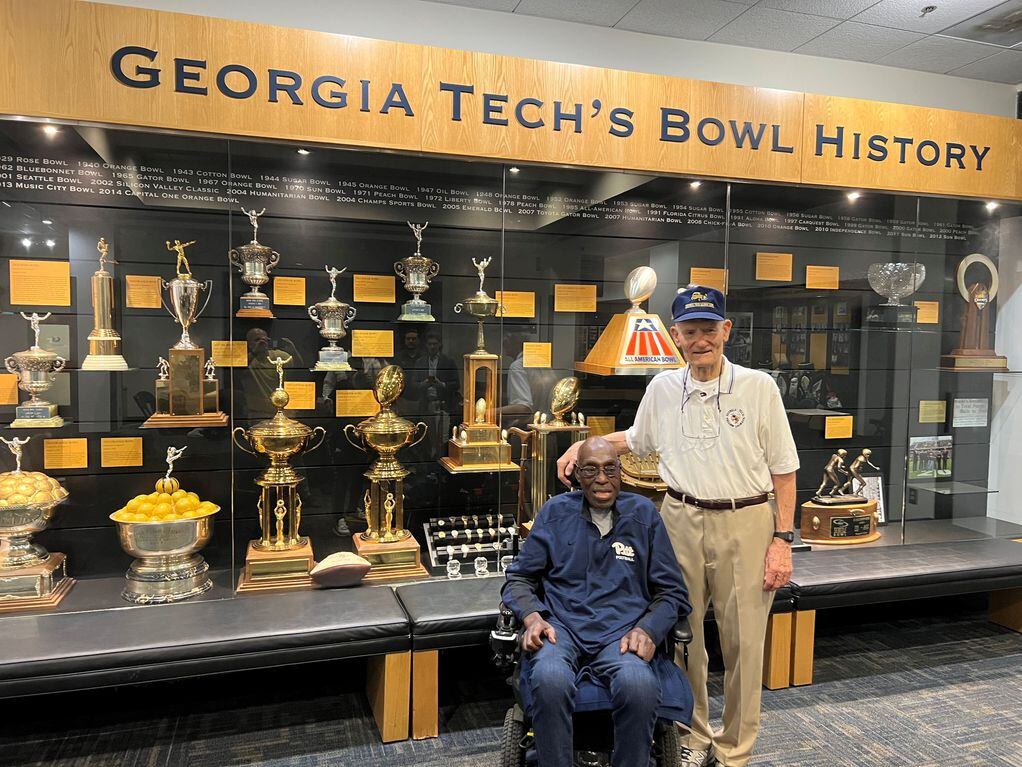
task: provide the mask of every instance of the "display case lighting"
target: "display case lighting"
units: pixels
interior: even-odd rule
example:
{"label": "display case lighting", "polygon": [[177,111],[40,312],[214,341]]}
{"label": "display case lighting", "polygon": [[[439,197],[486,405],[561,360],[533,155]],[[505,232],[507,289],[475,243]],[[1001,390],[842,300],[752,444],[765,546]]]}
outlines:
{"label": "display case lighting", "polygon": [[59,129],[56,125],[44,125],[42,129],[45,135],[51,138],[55,136],[59,133]]}
{"label": "display case lighting", "polygon": [[861,192],[854,191],[847,193],[847,198],[850,202],[854,202],[861,197]]}
{"label": "display case lighting", "polygon": [[690,182],[690,187],[693,189],[697,189],[701,186],[702,182],[698,180],[697,180]]}
{"label": "display case lighting", "polygon": [[50,219],[43,219],[41,223],[48,226],[53,224],[53,221]]}
{"label": "display case lighting", "polygon": [[509,168],[509,172],[513,174],[517,174],[520,172],[520,168],[516,166],[512,166]]}
{"label": "display case lighting", "polygon": [[32,244],[32,242],[31,238],[25,237],[26,238],[22,238],[21,243],[26,249],[30,248]]}
{"label": "display case lighting", "polygon": [[999,203],[992,201],[988,201],[985,205],[987,211],[992,212],[999,207]]}
{"label": "display case lighting", "polygon": [[299,148],[297,151],[298,154],[304,156],[311,154],[311,151],[307,149],[303,148]]}
{"label": "display case lighting", "polygon": [[44,242],[48,248],[54,248],[56,243],[53,239],[48,239]]}

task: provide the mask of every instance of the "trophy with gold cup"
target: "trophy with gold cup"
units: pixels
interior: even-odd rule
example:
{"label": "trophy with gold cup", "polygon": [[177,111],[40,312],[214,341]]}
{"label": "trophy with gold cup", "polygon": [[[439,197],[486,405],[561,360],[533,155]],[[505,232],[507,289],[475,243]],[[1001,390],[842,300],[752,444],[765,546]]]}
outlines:
{"label": "trophy with gold cup", "polygon": [[89,343],[89,353],[82,363],[82,370],[110,371],[129,370],[128,365],[123,356],[117,352],[117,347],[121,340],[121,336],[113,327],[112,319],[114,295],[113,284],[113,276],[106,269],[106,263],[117,263],[108,259],[109,246],[103,237],[98,240],[97,249],[100,255],[99,268],[91,277],[91,285],[94,326],[87,339]]}
{"label": "trophy with gold cup", "polygon": [[315,564],[312,546],[308,538],[300,535],[302,501],[297,488],[303,479],[288,462],[299,453],[313,451],[322,444],[327,431],[321,426],[312,428],[285,415],[284,411],[290,399],[284,387],[284,366],[292,360],[290,356],[281,354],[268,359],[278,371],[278,386],[269,399],[278,412],[272,418],[261,421],[248,429],[236,427],[231,435],[239,448],[253,455],[266,455],[271,463],[255,481],[260,488],[260,496],[257,507],[260,527],[260,539],[249,542],[244,570],[239,580],[238,591],[268,591],[312,587],[310,572]]}
{"label": "trophy with gold cup", "polygon": [[265,213],[265,207],[257,214],[254,209],[247,211],[242,207],[241,211],[247,215],[253,228],[253,238],[251,242],[229,251],[229,261],[240,271],[242,281],[252,289],[240,296],[240,307],[235,316],[242,318],[273,318],[269,297],[260,291],[260,286],[265,285],[270,279],[269,273],[279,262],[280,254],[269,247],[259,243],[257,239],[258,229],[258,218]]}
{"label": "trophy with gold cup", "polygon": [[29,349],[17,352],[5,359],[5,366],[8,372],[18,376],[18,388],[30,395],[30,399],[16,407],[16,418],[11,424],[11,428],[56,428],[64,425],[64,419],[58,415],[58,406],[43,399],[38,396],[52,388],[57,373],[64,369],[66,360],[55,353],[40,347],[39,343],[40,323],[50,317],[50,313],[41,316],[34,312],[30,315],[22,312],[21,317],[29,322],[34,334],[34,343]]}
{"label": "trophy with gold cup", "polygon": [[419,297],[428,290],[430,281],[439,273],[439,264],[431,259],[421,255],[422,233],[428,226],[428,222],[417,224],[407,222],[414,234],[417,245],[415,254],[407,257],[394,264],[395,273],[401,278],[405,288],[412,294],[413,298],[402,305],[402,312],[397,321],[408,321],[431,322],[435,320],[431,312],[431,305]]}
{"label": "trophy with gold cup", "polygon": [[351,371],[347,352],[338,346],[338,342],[347,335],[346,329],[357,313],[356,308],[335,298],[336,278],[344,272],[346,268],[325,267],[331,286],[331,293],[329,297],[307,308],[308,315],[316,324],[322,337],[328,341],[328,345],[319,350],[318,360],[312,371]]}
{"label": "trophy with gold cup", "polygon": [[[404,374],[400,367],[391,365],[382,369],[374,381],[374,396],[381,407],[379,412],[355,425],[347,424],[344,430],[345,436],[352,445],[363,452],[374,451],[378,456],[364,475],[371,483],[363,499],[363,510],[367,524],[367,530],[354,536],[356,552],[372,564],[367,581],[400,580],[428,577],[429,573],[421,563],[420,546],[404,526],[404,479],[411,473],[398,462],[396,455],[400,449],[418,444],[426,436],[427,426],[423,421],[415,424],[397,415],[392,408],[404,388]],[[420,428],[421,434],[414,438]]]}

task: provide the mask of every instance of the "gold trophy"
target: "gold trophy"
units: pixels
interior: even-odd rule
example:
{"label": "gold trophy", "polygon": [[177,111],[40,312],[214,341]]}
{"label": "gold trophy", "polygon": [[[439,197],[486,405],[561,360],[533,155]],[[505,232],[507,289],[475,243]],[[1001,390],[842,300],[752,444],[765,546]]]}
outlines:
{"label": "gold trophy", "polygon": [[[872,451],[865,449],[849,468],[845,466],[846,450],[840,449],[834,453],[824,469],[823,479],[813,499],[802,504],[800,530],[802,542],[816,544],[861,544],[877,540],[880,536],[877,526],[877,501],[858,494],[866,484],[860,473],[865,465],[876,468],[869,460]],[[859,488],[853,487],[857,481],[861,484]]]}
{"label": "gold trophy", "polygon": [[398,321],[410,321],[431,322],[436,320],[431,313],[431,306],[419,297],[429,289],[429,282],[439,273],[439,264],[431,259],[421,255],[422,233],[428,226],[428,222],[417,224],[406,222],[413,232],[417,242],[416,253],[399,261],[394,264],[395,273],[401,278],[405,288],[413,295],[412,299],[404,303]]}
{"label": "gold trophy", "polygon": [[[177,255],[177,277],[169,282],[162,282],[167,294],[164,305],[182,329],[181,339],[168,351],[169,360],[159,357],[159,377],[155,384],[156,412],[144,422],[143,428],[188,428],[226,425],[229,417],[219,409],[218,395],[219,389],[218,382],[203,349],[192,342],[189,330],[208,303],[211,294],[212,280],[201,283],[192,278],[184,250],[195,241],[184,243],[176,239],[173,244],[166,242],[167,249]],[[206,292],[205,302],[199,307],[199,298],[202,291]]]}
{"label": "gold trophy", "polygon": [[[301,452],[310,452],[322,445],[326,432],[322,426],[312,428],[285,415],[284,410],[290,399],[284,388],[284,366],[291,361],[291,357],[282,354],[268,359],[278,371],[278,386],[269,399],[278,412],[270,419],[264,420],[247,429],[236,427],[232,433],[235,443],[243,450],[253,455],[261,454],[269,457],[270,465],[255,481],[261,490],[258,506],[260,539],[249,542],[245,566],[239,580],[238,591],[269,591],[311,587],[310,571],[315,565],[311,541],[299,533],[302,503],[297,487],[303,479],[288,463],[289,459]],[[240,432],[251,449],[237,438]],[[319,438],[315,445],[309,445],[317,433]]]}
{"label": "gold trophy", "polygon": [[11,424],[11,428],[56,428],[64,425],[64,419],[58,415],[58,406],[40,398],[39,394],[49,391],[57,375],[64,367],[67,361],[55,353],[41,348],[39,342],[40,322],[50,318],[50,313],[41,316],[34,312],[30,315],[21,312],[22,318],[29,322],[34,333],[34,343],[29,349],[17,352],[5,359],[5,366],[9,373],[15,374],[18,378],[18,388],[28,393],[31,397],[25,403],[16,407],[16,418]]}
{"label": "gold trophy", "polygon": [[258,218],[266,212],[264,207],[258,214],[254,210],[246,211],[242,206],[241,211],[247,215],[253,228],[253,238],[251,242],[229,251],[229,262],[239,269],[242,281],[252,289],[240,296],[240,307],[235,316],[241,318],[273,318],[269,297],[261,292],[259,288],[270,280],[269,273],[279,262],[280,254],[257,241],[258,226]]}
{"label": "gold trophy", "polygon": [[[97,249],[100,255],[99,268],[92,276],[91,283],[94,326],[88,337],[89,345],[89,353],[82,363],[82,370],[109,371],[129,370],[128,366],[123,356],[116,351],[122,338],[113,327],[112,318],[114,297],[113,276],[104,268],[108,260],[109,246],[103,237],[98,240]],[[111,259],[108,263],[117,263]]]}
{"label": "gold trophy", "polygon": [[[566,377],[557,382],[552,390],[550,408],[552,417],[537,411],[526,430],[514,427],[509,431],[520,438],[522,446],[522,455],[517,516],[518,532],[523,538],[527,535],[532,520],[546,501],[551,497],[551,466],[555,464],[560,451],[557,444],[553,445],[555,455],[550,455],[550,434],[569,433],[571,443],[586,439],[589,435],[589,427],[583,414],[574,411],[580,395],[580,381],[574,377]],[[529,445],[531,472],[530,489],[531,513],[526,510],[524,485],[526,462],[524,452]]]}
{"label": "gold trophy", "polygon": [[[362,502],[368,530],[353,537],[357,554],[373,565],[365,581],[404,580],[428,577],[429,573],[421,563],[420,546],[404,526],[403,481],[411,473],[398,462],[396,455],[401,448],[418,444],[426,436],[427,426],[423,421],[415,424],[397,415],[392,408],[404,387],[404,374],[400,367],[391,365],[382,369],[374,381],[374,396],[381,407],[379,413],[356,424],[346,424],[344,434],[353,446],[364,452],[369,448],[379,455],[363,475],[371,482]],[[415,434],[421,427],[421,433],[416,440]]]}
{"label": "gold trophy", "polygon": [[[507,433],[501,431],[497,418],[497,368],[498,356],[485,351],[484,318],[495,316],[500,304],[496,299],[489,297],[483,288],[485,270],[492,259],[471,259],[479,275],[479,289],[474,295],[455,305],[454,310],[457,314],[463,310],[477,319],[477,350],[464,356],[464,373],[465,391],[463,405],[463,423],[455,428],[452,437],[448,442],[448,455],[440,459],[442,466],[451,473],[468,473],[502,471],[519,471],[519,466],[511,461],[511,447],[507,440]],[[483,380],[480,385],[480,372]]]}
{"label": "gold trophy", "polygon": [[331,284],[331,293],[329,297],[307,308],[308,315],[316,324],[322,337],[328,341],[328,345],[319,350],[318,360],[312,371],[351,371],[347,352],[338,346],[338,342],[346,336],[346,329],[357,313],[356,308],[335,298],[336,278],[345,271],[346,267],[339,270],[333,267],[325,267]]}
{"label": "gold trophy", "polygon": [[[942,367],[954,370],[1007,370],[1007,358],[996,354],[989,344],[991,311],[988,307],[998,293],[999,281],[996,265],[986,256],[977,252],[965,257],[959,265],[956,274],[957,288],[967,305],[962,317],[959,344],[950,354],[942,357]],[[967,287],[965,281],[966,270],[975,262],[984,265],[990,273],[990,286],[978,281]]]}
{"label": "gold trophy", "polygon": [[30,437],[9,439],[0,438],[15,457],[15,471],[0,473],[0,613],[19,610],[52,608],[58,604],[72,587],[74,580],[67,576],[65,555],[48,551],[31,540],[32,535],[45,529],[54,514],[55,507],[67,499],[68,493],[57,481],[40,472],[25,472],[21,467],[23,446],[29,442]]}

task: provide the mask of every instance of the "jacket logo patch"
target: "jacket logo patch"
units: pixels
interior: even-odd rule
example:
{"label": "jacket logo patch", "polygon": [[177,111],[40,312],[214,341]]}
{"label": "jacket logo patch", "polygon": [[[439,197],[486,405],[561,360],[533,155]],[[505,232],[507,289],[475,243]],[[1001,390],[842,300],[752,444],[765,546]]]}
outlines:
{"label": "jacket logo patch", "polygon": [[745,420],[745,415],[744,410],[737,408],[732,408],[726,412],[726,421],[731,427],[736,428],[742,425]]}
{"label": "jacket logo patch", "polygon": [[614,542],[612,546],[618,559],[629,562],[634,562],[635,553],[633,547],[619,542]]}

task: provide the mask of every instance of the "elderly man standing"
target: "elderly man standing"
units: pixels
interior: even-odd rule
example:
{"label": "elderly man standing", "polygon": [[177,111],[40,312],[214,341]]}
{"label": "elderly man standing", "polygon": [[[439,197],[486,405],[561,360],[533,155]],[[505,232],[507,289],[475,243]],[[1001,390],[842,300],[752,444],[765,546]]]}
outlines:
{"label": "elderly man standing", "polygon": [[[605,436],[621,455],[630,450],[640,456],[658,450],[660,475],[670,488],[660,511],[686,581],[693,608],[691,621],[694,637],[687,671],[695,700],[692,728],[682,755],[685,767],[744,767],[749,763],[760,723],[761,684],[766,628],[775,590],[786,584],[792,574],[791,544],[794,538],[795,478],[799,461],[782,401],[774,381],[765,373],[730,363],[722,353],[732,325],[725,317],[724,297],[717,289],[690,285],[673,300],[671,334],[687,361],[687,368],[662,372],[652,379],[641,401],[632,428]],[[707,657],[703,632],[703,618],[711,601],[719,631],[725,669],[723,730],[714,734],[708,722]],[[565,482],[579,456],[577,442],[558,461],[559,476]]]}

